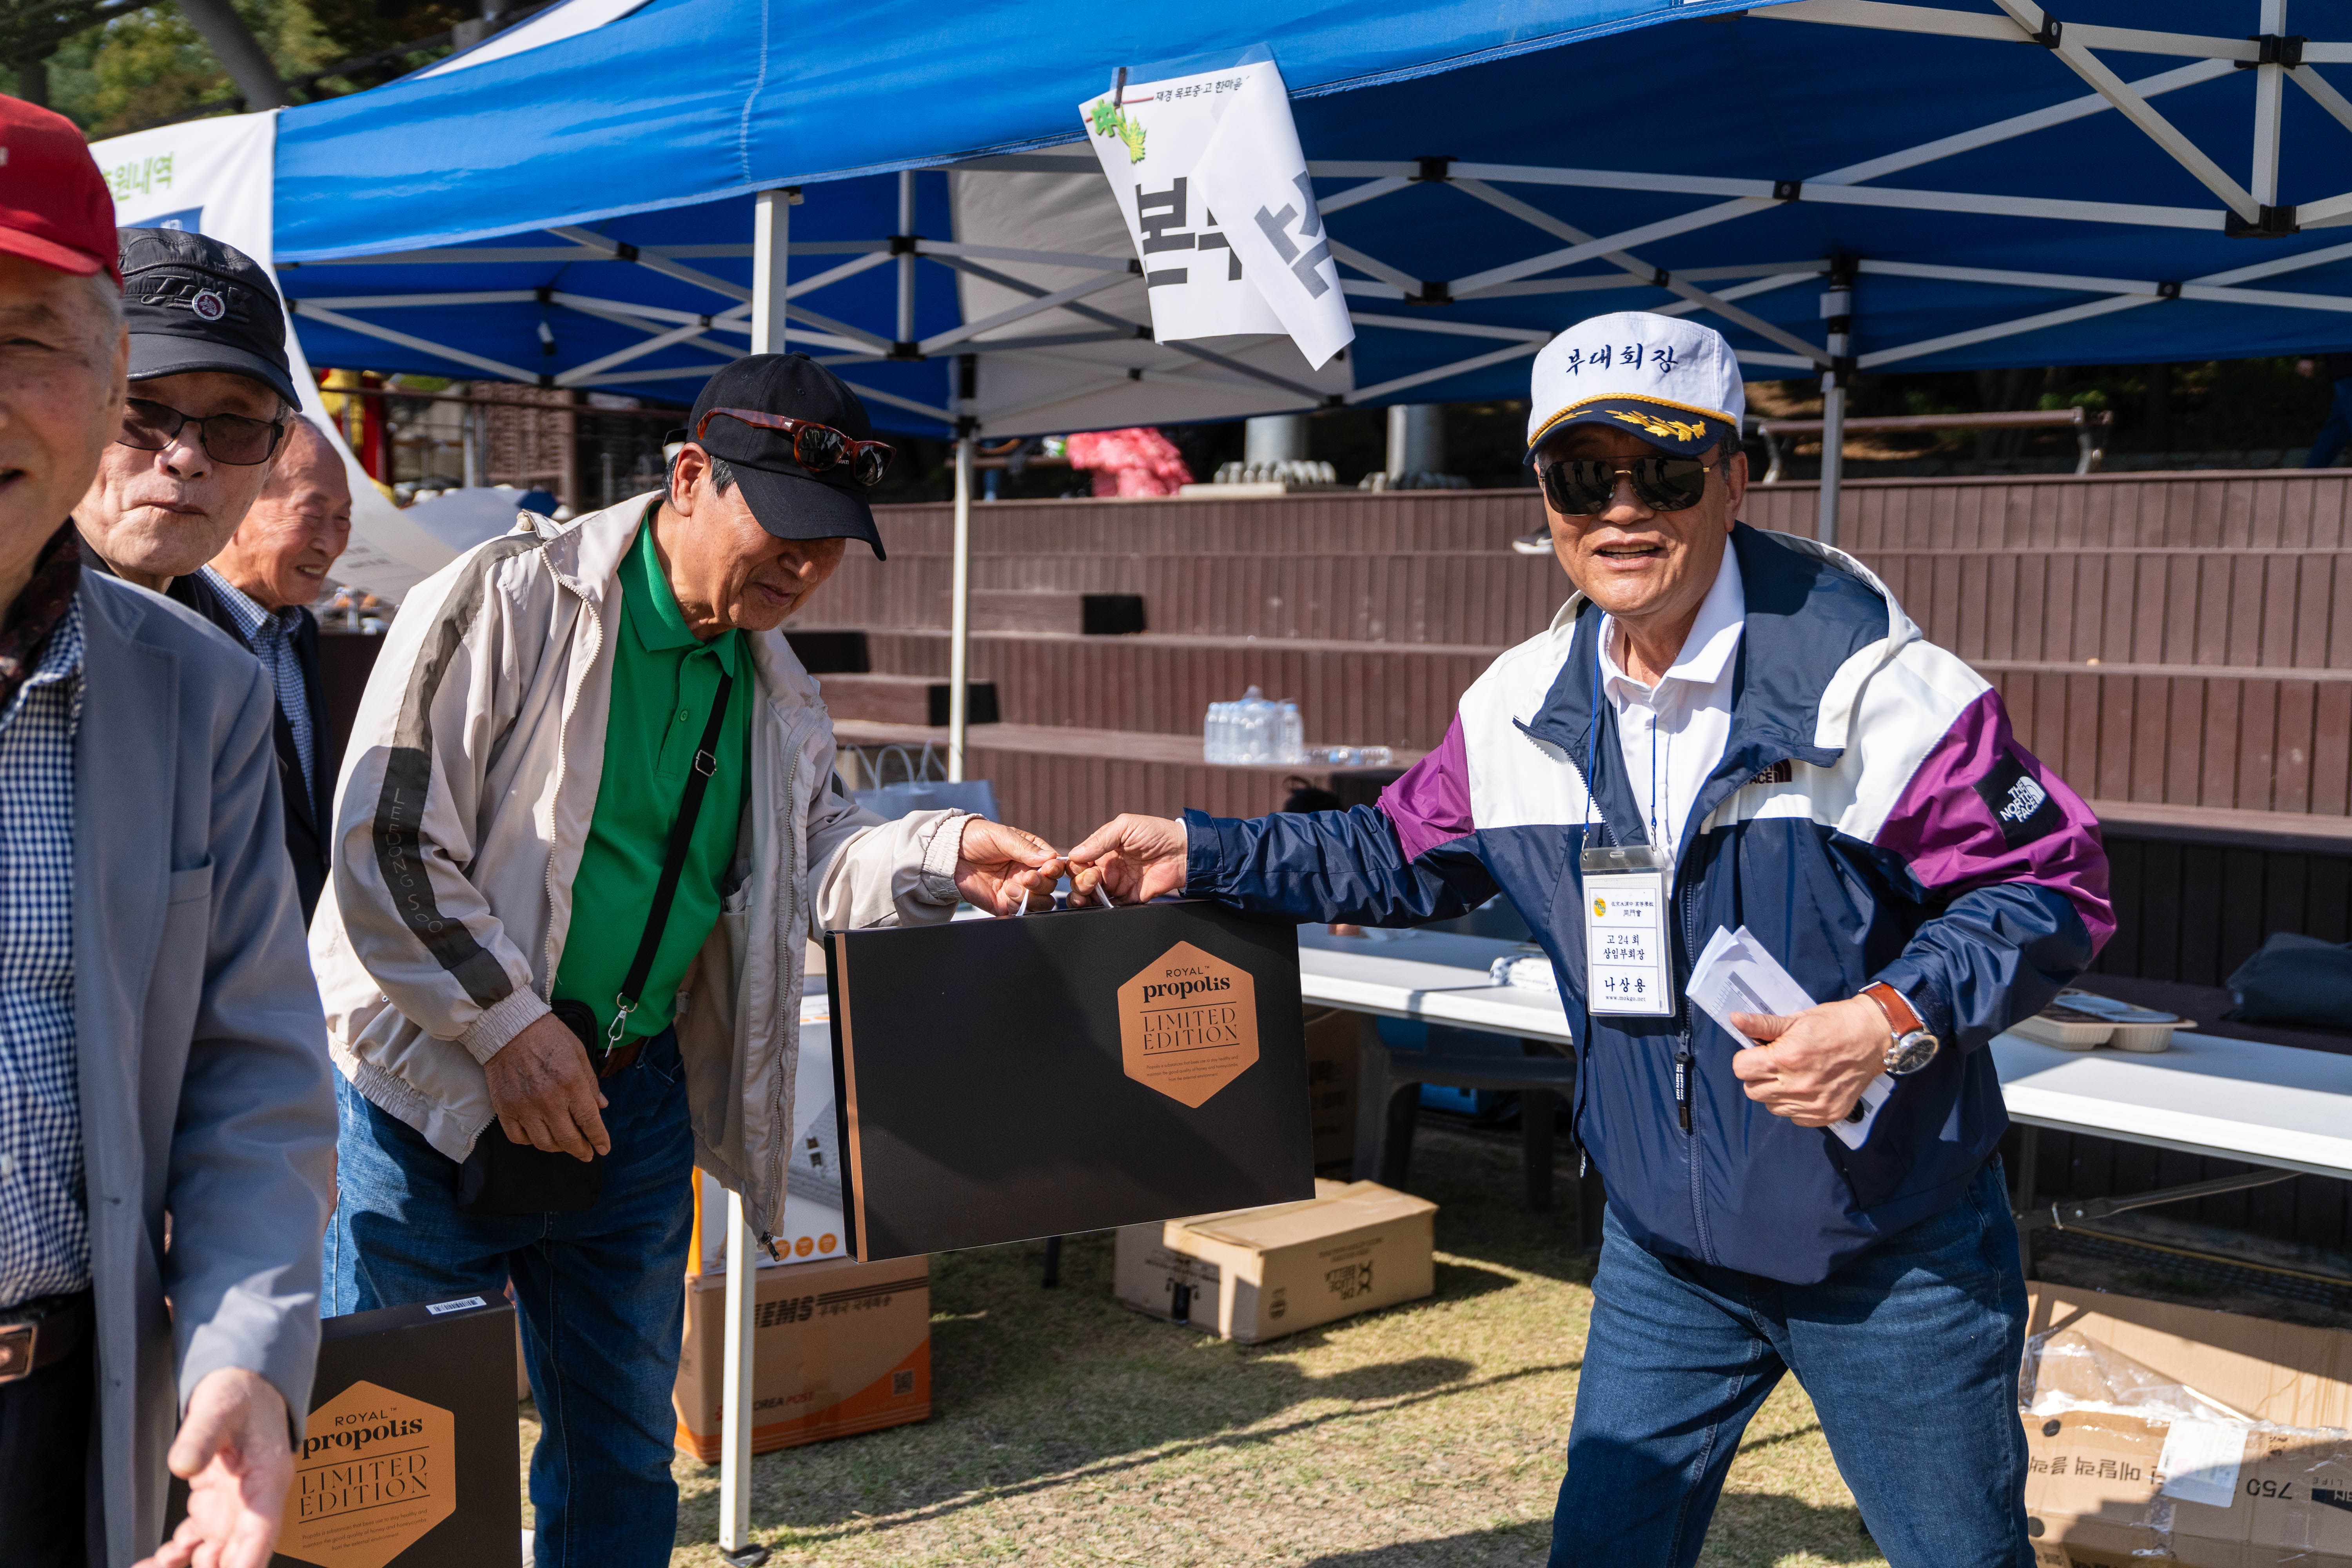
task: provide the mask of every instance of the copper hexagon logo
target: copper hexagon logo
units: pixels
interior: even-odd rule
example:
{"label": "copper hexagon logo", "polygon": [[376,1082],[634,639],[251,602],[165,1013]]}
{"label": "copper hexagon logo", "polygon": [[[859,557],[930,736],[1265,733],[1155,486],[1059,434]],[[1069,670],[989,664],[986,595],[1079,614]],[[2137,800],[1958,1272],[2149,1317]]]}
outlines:
{"label": "copper hexagon logo", "polygon": [[311,1413],[285,1509],[278,1552],[286,1558],[327,1568],[383,1568],[454,1512],[455,1417],[447,1409],[362,1381]]}
{"label": "copper hexagon logo", "polygon": [[1121,986],[1118,994],[1125,1072],[1129,1077],[1190,1107],[1197,1109],[1258,1060],[1259,1047],[1254,983],[1249,973],[1186,942],[1177,943]]}

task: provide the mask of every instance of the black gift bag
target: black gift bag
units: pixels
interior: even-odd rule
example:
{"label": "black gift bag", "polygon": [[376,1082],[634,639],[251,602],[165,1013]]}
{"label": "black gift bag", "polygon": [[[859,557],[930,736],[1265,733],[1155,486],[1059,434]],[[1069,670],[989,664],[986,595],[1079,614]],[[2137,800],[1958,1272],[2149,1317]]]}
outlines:
{"label": "black gift bag", "polygon": [[1295,926],[1250,919],[1204,901],[828,933],[828,972],[848,1248],[867,1261],[1312,1198],[1314,1194],[1310,1119]]}

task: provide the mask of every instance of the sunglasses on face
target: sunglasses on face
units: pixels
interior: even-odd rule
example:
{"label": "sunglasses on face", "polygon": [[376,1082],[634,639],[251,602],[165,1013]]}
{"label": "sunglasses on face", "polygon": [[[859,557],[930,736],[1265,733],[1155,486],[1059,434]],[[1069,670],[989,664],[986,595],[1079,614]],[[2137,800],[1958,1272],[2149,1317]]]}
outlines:
{"label": "sunglasses on face", "polygon": [[1653,456],[1632,459],[1558,460],[1542,465],[1538,471],[1547,501],[1553,510],[1566,516],[1592,517],[1607,510],[1614,500],[1619,476],[1629,476],[1636,497],[1653,511],[1679,511],[1696,505],[1703,498],[1711,464],[1699,458]]}
{"label": "sunglasses on face", "polygon": [[285,421],[265,421],[226,413],[196,418],[152,400],[128,398],[119,444],[139,450],[156,451],[167,449],[187,426],[196,426],[201,447],[215,462],[235,466],[254,466],[268,461],[286,430]]}
{"label": "sunglasses on face", "polygon": [[822,472],[846,461],[853,480],[869,488],[883,479],[895,451],[888,444],[872,440],[856,440],[830,426],[780,415],[732,407],[709,409],[697,423],[694,438],[700,443],[710,421],[722,416],[758,428],[787,434],[792,437],[793,460],[811,473]]}

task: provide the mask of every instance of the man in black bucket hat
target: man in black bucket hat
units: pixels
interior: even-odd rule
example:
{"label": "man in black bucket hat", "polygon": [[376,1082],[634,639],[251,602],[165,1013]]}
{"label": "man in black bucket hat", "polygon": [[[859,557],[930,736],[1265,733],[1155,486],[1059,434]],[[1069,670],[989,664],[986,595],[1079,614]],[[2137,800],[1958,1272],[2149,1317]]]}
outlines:
{"label": "man in black bucket hat", "polygon": [[122,426],[74,517],[83,540],[85,564],[173,597],[222,626],[229,625],[211,589],[193,574],[224,547],[267,482],[299,403],[285,347],[286,319],[271,279],[249,257],[217,240],[192,231],[125,227],[117,233],[130,350],[128,398]]}
{"label": "man in black bucket hat", "polygon": [[411,591],[370,678],[337,806],[335,872],[310,933],[340,1080],[339,1205],[329,1232],[328,1311],[336,1313],[498,1292],[514,1281],[532,1388],[548,1429],[532,1460],[537,1561],[646,1568],[668,1563],[674,1542],[673,1408],[695,1165],[737,1193],[763,1247],[782,1233],[805,942],[823,930],[947,921],[961,898],[1001,914],[1055,884],[1062,862],[1034,837],[955,810],[883,820],[835,787],[834,732],[816,689],[779,629],[836,568],[850,539],[883,552],[866,492],[889,461],[855,394],[824,368],[800,355],[749,357],[720,372],[703,391],[663,489],[561,526],[532,514]]}

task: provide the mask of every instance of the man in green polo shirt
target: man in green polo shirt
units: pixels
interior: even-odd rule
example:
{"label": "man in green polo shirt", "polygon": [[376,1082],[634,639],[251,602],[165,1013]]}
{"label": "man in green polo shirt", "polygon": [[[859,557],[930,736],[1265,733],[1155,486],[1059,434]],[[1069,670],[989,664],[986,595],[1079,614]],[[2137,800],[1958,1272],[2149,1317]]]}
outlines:
{"label": "man in green polo shirt", "polygon": [[[602,780],[572,890],[576,911],[650,909],[667,847],[656,826],[670,819],[682,797],[723,675],[739,682],[749,671],[741,629],[730,626],[703,640],[689,627],[663,567],[653,528],[643,528],[621,564],[622,611],[611,629],[615,644]],[[748,786],[751,703],[730,692],[711,772],[667,924],[638,1003],[618,1037],[624,1047],[667,1029],[678,984],[719,918],[721,885],[735,854]],[[552,994],[587,1005],[596,1019],[598,1038],[609,1038],[618,995],[644,934],[624,920],[575,919],[567,936]]]}
{"label": "man in green polo shirt", "polygon": [[761,1241],[781,1229],[805,943],[821,930],[946,921],[961,897],[1001,915],[1055,885],[1065,863],[1034,836],[958,812],[927,812],[887,823],[852,803],[835,783],[833,734],[816,689],[778,629],[831,574],[851,538],[883,552],[865,491],[888,461],[855,394],[804,355],[739,360],[705,386],[667,488],[560,527],[543,519],[472,551],[408,596],[369,681],[337,805],[335,873],[310,934],[340,1079],[339,1202],[328,1239],[328,1313],[516,1290],[531,1384],[545,1427],[530,1473],[539,1562],[651,1568],[668,1563],[676,1527],[670,1456],[693,1165],[740,1193]]}

